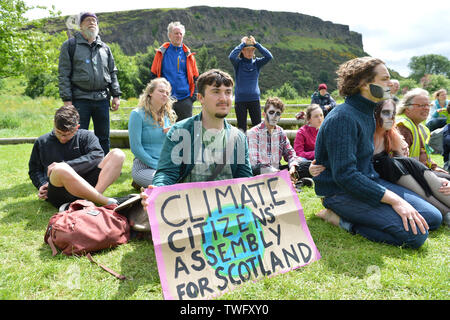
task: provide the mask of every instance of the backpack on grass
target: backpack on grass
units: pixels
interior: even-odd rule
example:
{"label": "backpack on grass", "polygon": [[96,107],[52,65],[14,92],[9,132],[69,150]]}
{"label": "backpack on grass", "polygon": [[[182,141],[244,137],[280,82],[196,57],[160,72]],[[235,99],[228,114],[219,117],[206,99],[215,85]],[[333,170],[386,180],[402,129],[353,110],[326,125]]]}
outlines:
{"label": "backpack on grass", "polygon": [[[86,255],[91,262],[96,263],[92,258],[90,253],[105,249],[113,248],[121,244],[127,243],[130,237],[130,228],[127,218],[114,211],[117,206],[116,204],[98,207],[92,202],[85,200],[78,200],[71,203],[67,211],[59,212],[52,216],[50,220],[43,240],[51,247],[53,256],[57,254],[59,249],[66,255]],[[126,279],[108,268],[98,264],[103,269],[112,274],[120,279]]]}

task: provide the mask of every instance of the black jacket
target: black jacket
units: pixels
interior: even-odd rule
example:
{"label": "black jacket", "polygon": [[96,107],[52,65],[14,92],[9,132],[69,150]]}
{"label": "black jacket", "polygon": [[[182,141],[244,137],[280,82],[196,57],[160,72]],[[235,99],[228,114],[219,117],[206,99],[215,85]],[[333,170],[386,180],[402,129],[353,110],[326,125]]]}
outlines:
{"label": "black jacket", "polygon": [[79,129],[71,140],[64,144],[61,144],[54,134],[54,131],[43,135],[36,140],[34,144],[29,162],[29,176],[34,186],[38,189],[44,184],[48,182],[47,170],[48,166],[54,162],[65,162],[71,166],[79,175],[83,177],[92,170],[96,168],[103,158],[104,154],[97,137],[89,130]]}

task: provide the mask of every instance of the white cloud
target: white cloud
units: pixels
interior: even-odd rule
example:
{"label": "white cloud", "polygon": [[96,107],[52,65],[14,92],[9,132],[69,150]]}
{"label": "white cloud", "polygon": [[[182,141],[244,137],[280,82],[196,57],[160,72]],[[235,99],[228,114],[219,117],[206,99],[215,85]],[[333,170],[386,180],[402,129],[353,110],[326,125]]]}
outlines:
{"label": "white cloud", "polygon": [[[188,2],[179,0],[172,0],[145,2],[138,0],[117,1],[105,0],[81,0],[73,1],[39,0],[25,0],[26,4],[50,6],[54,4],[65,16],[89,10],[96,12],[117,11],[161,7],[170,8],[202,5],[228,7],[244,7],[257,10],[283,11],[296,12],[314,16],[326,21],[350,26],[350,30],[361,33],[363,37],[364,50],[371,55],[383,59],[389,67],[399,72],[403,76],[410,75],[407,66],[412,56],[434,53],[443,55],[450,58],[450,4],[449,0],[407,1],[379,0],[371,2],[359,0],[324,0],[320,1],[312,0],[302,0],[294,2],[290,0],[265,1],[261,0],[229,0],[225,2],[217,0],[192,0]],[[33,18],[42,17],[42,10],[39,16],[35,11]]]}

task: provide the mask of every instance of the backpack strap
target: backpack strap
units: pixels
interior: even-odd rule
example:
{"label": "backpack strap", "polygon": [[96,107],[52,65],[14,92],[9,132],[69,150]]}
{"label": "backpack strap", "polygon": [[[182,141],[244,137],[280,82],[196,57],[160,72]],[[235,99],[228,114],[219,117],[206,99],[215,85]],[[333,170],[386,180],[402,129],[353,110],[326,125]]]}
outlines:
{"label": "backpack strap", "polygon": [[75,52],[77,41],[75,37],[70,37],[68,41],[68,51],[70,59],[71,65],[71,70],[70,77],[72,76],[73,70],[73,60]]}
{"label": "backpack strap", "polygon": [[127,279],[126,276],[121,275],[109,268],[103,265],[98,263],[94,260],[93,259],[90,253],[87,253],[86,256],[90,262],[95,264],[107,272],[114,276],[120,280],[125,280]]}

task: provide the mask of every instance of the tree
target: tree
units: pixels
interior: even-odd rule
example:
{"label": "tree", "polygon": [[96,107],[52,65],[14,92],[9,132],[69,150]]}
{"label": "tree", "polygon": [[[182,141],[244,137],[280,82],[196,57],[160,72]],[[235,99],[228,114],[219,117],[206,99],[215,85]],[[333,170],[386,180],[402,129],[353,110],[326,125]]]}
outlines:
{"label": "tree", "polygon": [[[41,63],[44,54],[42,51],[42,44],[49,38],[39,29],[43,26],[44,20],[38,21],[33,21],[32,26],[25,15],[28,11],[34,8],[47,9],[41,6],[35,7],[27,6],[23,0],[0,0],[0,78],[19,75],[26,72],[26,67],[35,63]],[[49,10],[50,16],[54,17],[59,14]]]}
{"label": "tree", "polygon": [[127,99],[131,97],[136,97],[136,92],[134,84],[134,79],[137,72],[136,66],[134,62],[134,57],[132,57],[125,55],[119,44],[111,43],[109,46],[113,55],[118,72],[117,76],[118,80],[122,93],[122,98]]}
{"label": "tree", "polygon": [[151,77],[151,68],[155,54],[155,50],[160,47],[156,39],[153,45],[147,47],[147,52],[143,53],[137,53],[135,62],[136,60],[137,69],[134,82],[134,86],[136,94],[140,95],[150,81]]}
{"label": "tree", "polygon": [[[53,35],[42,34],[39,44],[39,55],[39,59],[34,59],[24,64],[25,75],[27,79],[27,85],[24,93],[28,96],[32,98],[43,96],[59,98],[58,75],[58,64],[61,44],[68,38],[64,31]],[[36,43],[30,42],[30,46],[27,50],[32,51]]]}
{"label": "tree", "polygon": [[206,46],[204,44],[197,52],[195,57],[198,69],[200,74],[210,69],[217,68],[218,64],[216,56],[210,57],[209,56],[208,50]]}
{"label": "tree", "polygon": [[450,80],[446,77],[442,75],[437,75],[431,74],[433,75],[427,75],[422,83],[422,87],[432,93],[440,89],[446,89],[448,92],[450,89]]}
{"label": "tree", "polygon": [[443,75],[450,78],[450,63],[449,59],[444,56],[435,54],[427,54],[429,55],[416,56],[412,57],[408,65],[408,66],[412,71],[410,77],[419,82],[421,78],[428,74]]}

